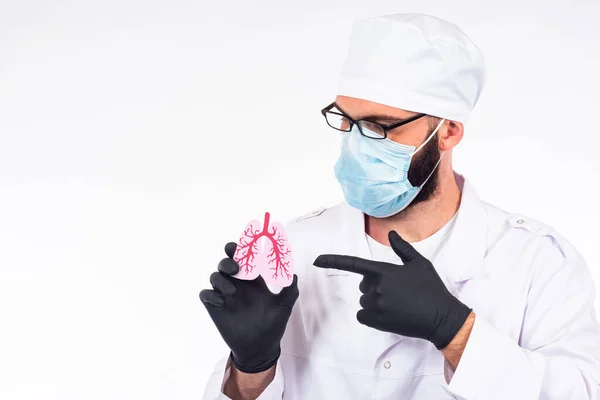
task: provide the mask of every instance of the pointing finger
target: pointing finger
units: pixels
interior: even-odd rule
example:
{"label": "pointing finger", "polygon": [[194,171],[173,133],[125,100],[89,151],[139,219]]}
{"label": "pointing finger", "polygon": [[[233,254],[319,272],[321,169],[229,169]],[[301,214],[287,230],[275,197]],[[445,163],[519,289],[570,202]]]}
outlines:
{"label": "pointing finger", "polygon": [[336,269],[366,275],[379,274],[380,270],[379,265],[375,262],[357,257],[344,255],[325,254],[317,257],[312,265],[322,268]]}

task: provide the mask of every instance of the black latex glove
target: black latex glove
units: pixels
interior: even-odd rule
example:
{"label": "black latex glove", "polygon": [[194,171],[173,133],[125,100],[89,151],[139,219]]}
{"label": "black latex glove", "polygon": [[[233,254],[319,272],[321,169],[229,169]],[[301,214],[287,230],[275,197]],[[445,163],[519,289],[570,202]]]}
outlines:
{"label": "black latex glove", "polygon": [[357,312],[357,318],[360,323],[376,329],[405,336],[425,339],[431,342],[440,350],[447,346],[462,327],[472,310],[454,297],[448,290],[430,262],[394,231],[390,231],[388,236],[392,248],[405,265],[399,265],[369,260],[351,256],[326,254],[318,256],[314,262],[315,267],[332,268],[362,274],[363,278],[358,288],[363,294],[360,299],[361,310]]}
{"label": "black latex glove", "polygon": [[280,342],[282,338],[293,307],[299,295],[296,274],[291,285],[282,289],[279,294],[272,293],[261,276],[253,280],[241,280],[230,277],[239,271],[239,266],[233,258],[236,248],[236,243],[230,242],[225,247],[227,258],[222,259],[218,265],[218,271],[211,275],[210,280],[213,290],[206,289],[200,292],[200,298],[224,340],[231,350],[231,360],[237,369],[246,373],[256,373],[265,371],[275,365],[280,355]]}

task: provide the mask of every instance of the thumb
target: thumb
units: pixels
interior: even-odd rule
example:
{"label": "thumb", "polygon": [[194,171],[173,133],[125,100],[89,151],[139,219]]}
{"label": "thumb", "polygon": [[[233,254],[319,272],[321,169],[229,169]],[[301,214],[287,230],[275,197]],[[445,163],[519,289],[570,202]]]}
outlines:
{"label": "thumb", "polygon": [[393,230],[389,232],[388,237],[391,246],[395,253],[400,257],[404,264],[421,256],[418,252],[413,246],[402,238],[400,236],[396,231]]}
{"label": "thumb", "polygon": [[294,304],[299,295],[298,282],[298,275],[294,274],[292,282],[289,286],[282,288],[278,295],[281,296],[285,300],[289,301],[291,303],[289,304]]}

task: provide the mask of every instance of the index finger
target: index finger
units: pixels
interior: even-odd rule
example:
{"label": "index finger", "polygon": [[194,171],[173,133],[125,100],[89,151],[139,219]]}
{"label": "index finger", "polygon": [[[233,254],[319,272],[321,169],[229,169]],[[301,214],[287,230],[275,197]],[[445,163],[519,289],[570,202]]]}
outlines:
{"label": "index finger", "polygon": [[321,268],[329,268],[347,271],[364,275],[369,275],[378,274],[380,271],[379,265],[375,262],[357,257],[353,256],[329,254],[322,254],[316,258],[313,264],[314,265]]}

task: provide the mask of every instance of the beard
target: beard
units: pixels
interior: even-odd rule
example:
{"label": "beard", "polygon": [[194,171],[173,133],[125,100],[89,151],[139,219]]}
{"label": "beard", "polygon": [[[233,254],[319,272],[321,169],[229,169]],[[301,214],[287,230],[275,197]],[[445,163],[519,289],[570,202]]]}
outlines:
{"label": "beard", "polygon": [[410,165],[408,173],[408,179],[413,186],[418,187],[422,185],[428,177],[431,172],[436,169],[412,202],[403,210],[400,213],[408,210],[417,204],[431,199],[436,194],[436,190],[439,182],[439,168],[435,168],[441,156],[438,146],[438,136],[437,132],[429,141],[413,158]]}

